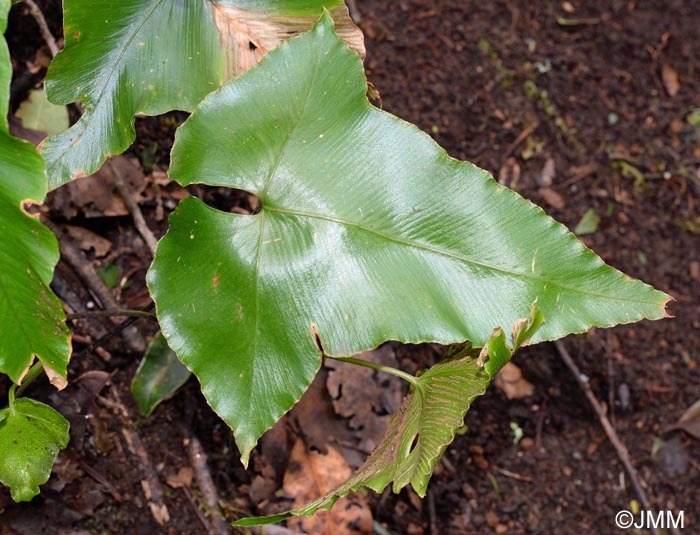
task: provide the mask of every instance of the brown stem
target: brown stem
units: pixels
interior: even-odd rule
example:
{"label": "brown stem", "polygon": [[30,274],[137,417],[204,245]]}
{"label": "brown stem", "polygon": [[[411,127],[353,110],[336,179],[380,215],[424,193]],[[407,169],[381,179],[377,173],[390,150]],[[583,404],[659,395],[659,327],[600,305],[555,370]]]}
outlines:
{"label": "brown stem", "polygon": [[30,13],[37,23],[41,33],[51,53],[52,57],[54,57],[60,52],[55,39],[49,29],[46,21],[41,10],[33,0],[26,0],[26,3],[29,8]]}
{"label": "brown stem", "polygon": [[[649,510],[651,509],[650,501],[645,491],[643,490],[637,470],[632,463],[628,450],[615,431],[600,403],[595,396],[590,386],[588,379],[580,370],[574,362],[568,351],[562,342],[557,340],[554,344],[562,359],[574,376],[577,382],[585,394],[596,414],[605,432],[629,475],[636,493],[644,509]],[[652,532],[656,535],[660,535],[659,529],[652,527]],[[674,535],[678,534],[678,530],[671,529]]]}

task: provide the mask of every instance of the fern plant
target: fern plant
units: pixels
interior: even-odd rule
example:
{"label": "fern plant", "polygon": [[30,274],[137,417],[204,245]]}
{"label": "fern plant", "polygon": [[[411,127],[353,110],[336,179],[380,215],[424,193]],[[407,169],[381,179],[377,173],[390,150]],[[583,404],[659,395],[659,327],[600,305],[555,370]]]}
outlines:
{"label": "fern plant", "polygon": [[[45,190],[95,171],[108,154],[123,152],[134,138],[133,116],[182,109],[194,111],[176,135],[169,175],[183,185],[197,183],[244,190],[258,197],[261,209],[251,216],[221,212],[190,196],[171,215],[169,232],[159,243],[147,280],[167,344],[198,378],[209,404],[231,427],[245,465],[260,436],[300,400],[326,357],[366,366],[377,366],[352,357],[391,339],[409,343],[436,342],[449,347],[440,363],[416,375],[380,366],[410,383],[410,390],[378,448],[347,482],[305,507],[278,516],[239,520],[246,525],[278,521],[291,514],[310,515],[358,487],[399,490],[409,484],[423,496],[435,465],[461,425],[468,408],[519,346],[600,327],[664,317],[668,296],[608,266],[558,222],[472,164],[451,159],[433,140],[414,126],[369,104],[362,60],[362,38],[341,1],[125,0],[114,5],[91,0],[64,0],[65,49],[52,63],[46,83],[49,98],[56,103],[83,102],[86,112],[72,128],[43,142],[40,158],[30,146],[9,136],[5,122],[0,125],[0,194],[0,226],[14,231],[0,233],[0,240],[13,240],[0,250],[28,250],[28,254],[3,255],[1,315],[17,327],[0,333],[0,371],[20,386],[35,357],[57,386],[64,386],[70,347],[60,304],[48,287],[57,256],[55,238],[22,210],[22,199],[42,200]],[[12,386],[8,407],[0,413],[0,449],[9,453],[0,464],[0,481],[11,487],[15,500],[30,499],[47,478],[57,451],[67,443],[67,423],[53,409],[16,396]],[[0,52],[1,101],[6,112],[10,69],[5,47]],[[5,25],[9,0],[0,0],[0,21]],[[35,286],[40,299],[25,299],[30,283]]]}

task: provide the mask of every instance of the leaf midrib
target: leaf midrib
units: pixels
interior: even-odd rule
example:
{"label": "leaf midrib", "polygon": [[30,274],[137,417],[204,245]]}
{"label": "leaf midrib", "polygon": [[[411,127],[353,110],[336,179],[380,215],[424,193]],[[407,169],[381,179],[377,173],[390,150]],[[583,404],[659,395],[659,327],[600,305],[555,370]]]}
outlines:
{"label": "leaf midrib", "polygon": [[395,243],[409,247],[423,250],[455,260],[518,278],[523,278],[556,287],[562,290],[592,297],[650,305],[657,305],[656,301],[648,301],[621,296],[612,296],[570,287],[557,282],[527,273],[513,271],[481,261],[424,243],[391,235],[352,221],[347,221],[340,218],[315,213],[268,206],[264,206],[263,211],[268,211],[285,215],[304,217],[332,222],[344,226],[352,227]]}

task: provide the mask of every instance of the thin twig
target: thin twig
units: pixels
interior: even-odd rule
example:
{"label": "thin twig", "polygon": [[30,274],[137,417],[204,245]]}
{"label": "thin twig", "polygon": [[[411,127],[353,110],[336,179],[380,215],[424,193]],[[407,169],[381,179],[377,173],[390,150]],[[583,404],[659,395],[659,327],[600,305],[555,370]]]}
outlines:
{"label": "thin twig", "polygon": [[212,528],[205,516],[203,515],[194,498],[191,491],[187,486],[183,486],[182,489],[189,500],[196,515],[202,526],[208,535],[217,535],[212,529]]}
{"label": "thin twig", "polygon": [[154,318],[156,317],[153,312],[142,310],[120,309],[113,310],[96,310],[72,313],[65,316],[67,320],[83,319],[87,318],[96,317],[146,317]]}
{"label": "thin twig", "polygon": [[190,462],[194,471],[194,475],[198,486],[203,496],[208,509],[212,532],[218,535],[224,535],[230,533],[229,527],[223,518],[218,505],[219,500],[217,491],[207,464],[207,460],[206,455],[199,440],[193,435],[189,440],[188,451]]}
{"label": "thin twig", "polygon": [[81,457],[77,457],[77,462],[81,469],[88,475],[107,490],[113,498],[118,503],[122,501],[121,495],[111,483],[100,473],[89,465],[85,459]]}
{"label": "thin twig", "polygon": [[439,533],[437,525],[436,516],[436,507],[435,500],[434,491],[428,489],[428,503],[429,515],[430,535],[438,535]]}
{"label": "thin twig", "polygon": [[502,156],[501,155],[502,166],[515,149],[536,130],[540,123],[536,122],[527,128],[522,131],[506,150]]}
{"label": "thin twig", "polygon": [[108,160],[107,163],[113,177],[115,185],[119,192],[133,218],[134,223],[137,230],[143,238],[152,255],[155,255],[157,240],[152,232],[149,228],[146,222],[142,212],[132,193],[126,183],[121,173],[112,160]]}
{"label": "thin twig", "polygon": [[508,470],[499,467],[494,465],[493,467],[495,471],[502,475],[510,478],[516,480],[529,483],[533,483],[532,477],[528,476],[524,476]]}
{"label": "thin twig", "polygon": [[122,429],[122,434],[129,450],[136,461],[144,477],[141,483],[144,494],[152,514],[157,523],[162,526],[168,523],[170,519],[169,512],[165,503],[165,493],[149,455],[131,418],[128,410],[122,401],[117,389],[113,385],[110,391],[113,402],[122,410],[122,414],[125,414],[126,424]]}
{"label": "thin twig", "polygon": [[26,0],[26,3],[29,8],[30,13],[38,24],[41,33],[51,53],[52,57],[54,57],[60,52],[55,39],[49,29],[46,21],[40,9],[34,1],[35,0]]}
{"label": "thin twig", "polygon": [[61,239],[62,235],[61,229],[56,226],[49,218],[42,217],[42,221],[56,236],[59,241],[59,246],[61,254],[92,291],[103,309],[117,309],[121,308],[115,299],[110,290],[99,275],[91,263],[89,263],[77,246],[68,239]]}
{"label": "thin twig", "polygon": [[[143,316],[131,316],[126,320],[119,324],[112,330],[93,342],[79,353],[72,358],[79,360],[106,343],[112,338],[126,329]],[[149,311],[155,306],[152,303],[144,309],[144,312]]]}
{"label": "thin twig", "polygon": [[[574,376],[578,384],[584,392],[596,414],[605,432],[629,475],[636,493],[644,509],[651,510],[651,505],[650,501],[642,487],[638,473],[632,462],[626,446],[622,443],[604,411],[600,403],[595,396],[591,388],[587,377],[581,373],[568,351],[562,342],[557,340],[554,344],[562,359]],[[660,531],[656,528],[652,526],[652,532],[656,535],[660,535]]]}

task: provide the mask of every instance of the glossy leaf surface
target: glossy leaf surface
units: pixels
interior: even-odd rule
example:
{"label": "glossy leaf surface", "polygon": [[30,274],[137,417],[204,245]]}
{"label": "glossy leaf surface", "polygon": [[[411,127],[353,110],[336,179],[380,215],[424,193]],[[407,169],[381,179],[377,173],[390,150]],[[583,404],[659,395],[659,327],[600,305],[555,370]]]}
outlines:
{"label": "glossy leaf surface", "polygon": [[0,482],[9,487],[14,501],[27,501],[39,493],[39,486],[48,480],[54,462],[60,450],[68,445],[69,437],[69,423],[62,415],[50,407],[31,399],[22,398],[15,400],[11,407],[0,410]]}
{"label": "glossy leaf surface", "polygon": [[347,31],[348,38],[361,47],[362,35],[351,21],[342,0],[313,1],[179,0],[121,0],[117,2],[105,2],[101,0],[64,0],[65,49],[52,61],[46,81],[46,88],[51,101],[60,105],[80,101],[85,105],[85,113],[72,128],[45,141],[41,148],[48,165],[49,188],[53,189],[77,177],[91,174],[98,169],[107,156],[124,152],[134,139],[134,115],[157,115],[174,109],[191,110],[203,97],[229,79],[255,63],[262,55],[293,35],[310,28],[325,6],[332,9]]}
{"label": "glossy leaf surface", "polygon": [[[511,349],[501,328],[496,328],[482,350],[475,349],[468,343],[456,345],[450,348],[439,363],[419,374],[399,409],[390,422],[383,440],[362,466],[348,480],[318,499],[302,507],[275,515],[242,519],[233,524],[248,526],[275,523],[293,516],[310,516],[320,509],[330,509],[339,498],[363,487],[370,488],[379,493],[390,483],[395,494],[409,483],[420,497],[424,497],[432,472],[447,446],[452,442],[458,429],[463,425],[465,416],[473,400],[484,393],[496,374],[510,359],[519,346]],[[514,338],[524,345],[544,321],[540,310],[533,306],[530,318],[517,322],[514,328]]]}
{"label": "glossy leaf surface", "polygon": [[[59,255],[57,241],[53,234],[35,218],[24,212],[22,205],[27,200],[42,202],[45,195],[45,178],[43,161],[31,144],[10,136],[6,117],[8,107],[11,70],[9,54],[4,38],[0,39],[0,326],[0,373],[5,373],[16,383],[20,382],[36,356],[41,361],[52,382],[59,387],[65,386],[66,368],[71,349],[62,305],[49,286]],[[9,0],[0,0],[0,34],[4,33],[10,4]]]}
{"label": "glossy leaf surface", "polygon": [[546,216],[542,210],[496,182],[486,172],[469,163],[454,160],[419,129],[368,104],[362,61],[334,34],[331,20],[325,16],[313,31],[275,49],[256,67],[206,98],[177,134],[170,175],[183,184],[197,182],[246,190],[260,197],[261,211],[253,216],[219,212],[194,198],[185,199],[171,217],[171,229],[159,245],[148,279],[164,335],[173,349],[200,380],[209,403],[232,426],[244,463],[260,435],[299,399],[320,366],[321,356],[317,341],[330,356],[352,355],[375,347],[384,341],[457,343],[470,339],[475,347],[484,346],[494,325],[512,325],[535,300],[548,320],[535,336],[537,340],[553,339],[590,328],[665,316],[666,295],[609,267],[562,226]]}
{"label": "glossy leaf surface", "polygon": [[131,391],[137,402],[141,414],[148,417],[160,403],[174,394],[190,377],[191,373],[179,360],[174,352],[169,348],[165,339],[159,332],[151,342],[135,374],[131,384]]}

